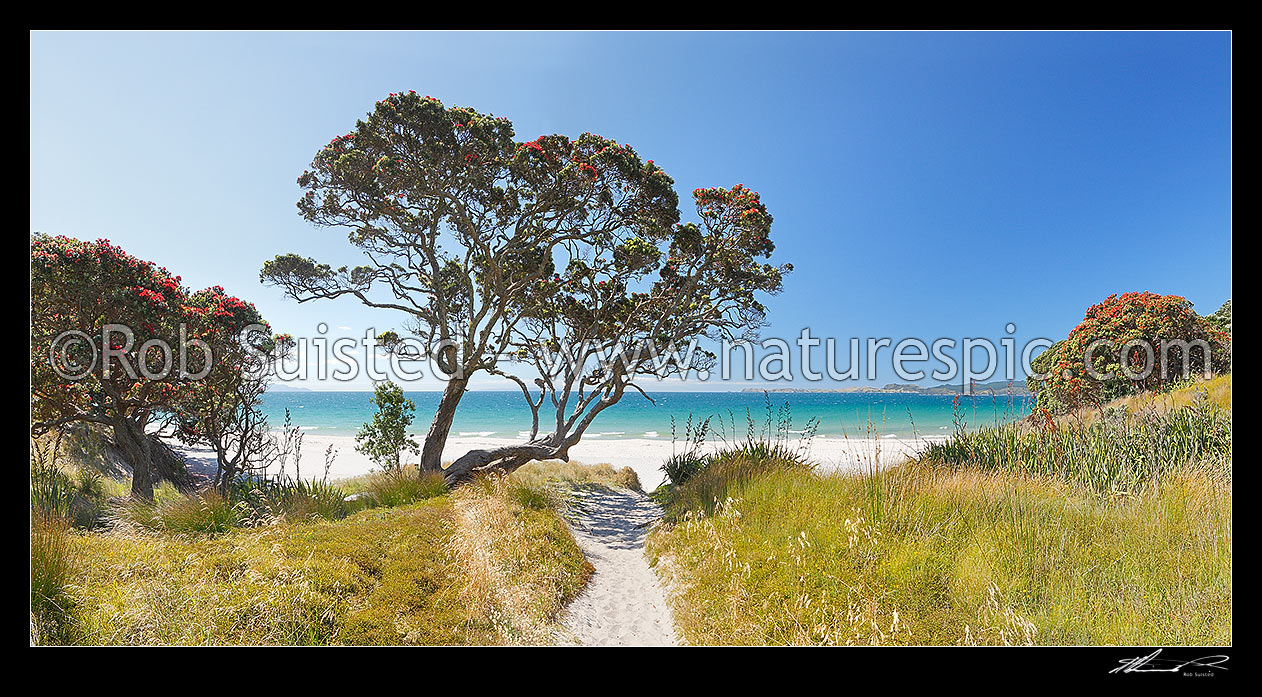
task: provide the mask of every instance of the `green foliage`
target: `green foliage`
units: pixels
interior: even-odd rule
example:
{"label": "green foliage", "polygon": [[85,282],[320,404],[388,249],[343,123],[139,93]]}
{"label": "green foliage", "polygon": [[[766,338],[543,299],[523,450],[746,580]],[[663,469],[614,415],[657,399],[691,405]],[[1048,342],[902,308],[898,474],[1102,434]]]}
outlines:
{"label": "green foliage", "polygon": [[[778,408],[773,407],[769,394],[764,392],[765,416],[762,423],[756,423],[752,415],[747,412],[745,433],[739,433],[735,415],[726,421],[720,416],[694,422],[690,414],[684,428],[682,451],[672,455],[662,466],[671,484],[677,487],[692,480],[712,466],[718,466],[722,471],[707,480],[722,482],[740,472],[758,473],[768,468],[795,467],[807,461],[810,444],[819,425],[818,419],[810,419],[800,433],[793,434],[791,409],[787,400]],[[703,445],[712,434],[725,445],[711,454],[702,454]],[[710,433],[714,418],[719,420],[715,434]],[[675,424],[672,418],[672,438],[675,434]]]}
{"label": "green foliage", "polygon": [[377,472],[358,478],[351,484],[358,495],[357,504],[367,507],[389,507],[400,506],[442,495],[447,490],[441,472],[421,471],[415,467],[407,466],[399,469]]}
{"label": "green foliage", "polygon": [[415,404],[409,399],[405,399],[402,388],[390,381],[376,383],[371,401],[377,408],[371,421],[365,424],[356,435],[356,449],[367,456],[381,468],[390,471],[399,471],[402,467],[402,456],[404,452],[419,453],[417,442],[406,433],[414,418]]}
{"label": "green foliage", "polygon": [[673,487],[661,495],[669,518],[678,519],[691,511],[710,513],[725,502],[735,488],[767,472],[786,469],[799,469],[808,471],[814,468],[797,452],[782,444],[752,441],[723,448],[702,458],[696,471],[683,480],[682,485],[672,478]]}
{"label": "green foliage", "polygon": [[954,433],[947,441],[930,443],[923,453],[924,459],[954,467],[1015,472],[1060,479],[1103,492],[1132,492],[1168,472],[1191,466],[1213,466],[1229,479],[1231,456],[1231,414],[1202,399],[1192,406],[1163,411],[1147,410],[1131,413],[1122,407],[1105,408],[1104,417],[1088,423],[1068,420],[1035,426],[1017,423]]}
{"label": "green foliage", "polygon": [[[193,293],[182,285],[180,277],[150,262],[139,260],[103,239],[93,242],[38,234],[31,237],[31,356],[55,357],[57,366],[48,360],[31,361],[32,431],[39,435],[66,423],[93,423],[111,426],[133,469],[133,494],[146,498],[153,497],[153,451],[143,444],[146,425],[156,414],[175,413],[189,400],[224,386],[220,380],[197,381],[207,373],[237,374],[241,367],[240,332],[251,324],[265,326],[255,307],[215,287]],[[208,366],[206,352],[189,347],[183,366],[173,354],[193,336],[218,360]],[[59,335],[72,331],[89,340],[54,346]],[[105,356],[102,333],[110,324],[124,327],[110,332],[110,359]],[[231,389],[219,389],[220,398],[230,398]],[[264,331],[262,347],[272,346]],[[167,357],[159,346],[163,344],[173,352]]]}
{"label": "green foliage", "polygon": [[309,481],[270,479],[258,477],[244,477],[236,480],[231,484],[230,498],[235,501],[243,501],[253,512],[246,520],[283,520],[287,522],[300,522],[318,520],[339,520],[349,516],[353,509],[352,503],[346,501],[346,493],[340,488],[320,480],[313,479]]}
{"label": "green foliage", "polygon": [[1226,333],[1229,337],[1232,332],[1231,300],[1229,298],[1218,310],[1205,318],[1209,322],[1220,331]]}
{"label": "green foliage", "polygon": [[710,463],[711,457],[689,451],[674,454],[663,464],[661,468],[672,484],[677,485],[683,484],[700,472]]}
{"label": "green foliage", "polygon": [[232,501],[222,496],[217,490],[207,489],[193,495],[179,495],[164,499],[150,500],[134,498],[119,504],[112,514],[117,523],[134,525],[146,529],[176,535],[209,535],[225,533],[234,528],[251,525],[257,522],[254,511],[244,500]]}
{"label": "green foliage", "polygon": [[31,507],[45,517],[63,519],[77,528],[92,529],[103,522],[108,506],[102,476],[94,470],[85,468],[77,469],[77,480],[56,466],[32,462],[31,472]]}

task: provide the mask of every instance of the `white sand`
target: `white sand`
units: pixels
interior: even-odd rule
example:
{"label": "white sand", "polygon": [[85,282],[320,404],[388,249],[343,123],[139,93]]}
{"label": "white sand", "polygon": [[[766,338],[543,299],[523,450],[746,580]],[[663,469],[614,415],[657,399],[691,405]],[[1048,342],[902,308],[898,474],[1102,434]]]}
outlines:
{"label": "white sand", "polygon": [[569,517],[574,536],[585,556],[595,567],[594,575],[584,590],[567,608],[562,625],[569,635],[561,638],[562,642],[601,646],[660,646],[676,644],[672,617],[657,577],[644,557],[644,542],[652,523],[661,517],[661,509],[645,495],[625,490],[608,490],[596,487],[585,487],[574,492],[582,499],[571,509]]}
{"label": "white sand", "polygon": [[[668,440],[639,439],[587,438],[571,450],[571,460],[589,464],[608,463],[617,468],[627,466],[635,470],[645,491],[652,491],[664,480],[660,466],[678,446]],[[907,455],[924,446],[930,439],[912,439],[892,438],[870,439],[816,438],[810,443],[809,457],[825,471],[861,471],[869,469],[879,460],[881,468],[897,464]],[[354,438],[347,436],[327,436],[308,432],[304,435],[301,471],[303,478],[323,475],[325,448],[331,444],[338,450],[337,458],[330,470],[330,480],[359,476],[371,470],[374,464],[365,456],[355,451]],[[444,461],[451,461],[474,448],[491,448],[520,442],[508,439],[469,437],[450,437],[444,451]],[[202,456],[197,449],[180,449],[190,458],[197,459]],[[720,442],[709,442],[704,449],[712,450],[722,446]],[[286,473],[293,475],[292,463]]]}

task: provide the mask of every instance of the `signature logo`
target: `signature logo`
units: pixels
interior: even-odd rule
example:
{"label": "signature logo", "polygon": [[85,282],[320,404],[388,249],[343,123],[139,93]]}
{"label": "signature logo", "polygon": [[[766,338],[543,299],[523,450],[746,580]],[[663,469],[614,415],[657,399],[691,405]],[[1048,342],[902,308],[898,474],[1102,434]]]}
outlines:
{"label": "signature logo", "polygon": [[1226,655],[1211,655],[1189,660],[1179,660],[1160,657],[1164,649],[1158,649],[1150,654],[1138,657],[1121,659],[1118,666],[1108,672],[1111,674],[1148,673],[1163,673],[1209,675],[1213,671],[1228,670],[1223,664],[1230,658]]}

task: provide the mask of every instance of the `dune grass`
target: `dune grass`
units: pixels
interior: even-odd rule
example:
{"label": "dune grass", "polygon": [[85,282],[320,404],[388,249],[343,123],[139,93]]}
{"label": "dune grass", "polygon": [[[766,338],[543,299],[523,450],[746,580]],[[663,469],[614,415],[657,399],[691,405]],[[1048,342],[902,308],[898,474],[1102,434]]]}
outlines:
{"label": "dune grass", "polygon": [[[73,531],[68,527],[32,527],[32,584],[32,643],[151,644],[470,644],[533,643],[548,640],[558,612],[583,586],[592,571],[552,504],[551,493],[512,477],[496,477],[404,505],[364,509],[342,520],[285,519],[249,528],[226,524],[215,530],[177,528],[168,521],[156,526],[123,525],[93,532]],[[214,494],[207,494],[180,505],[213,504]],[[49,609],[54,603],[69,610],[63,614]]]}
{"label": "dune grass", "polygon": [[534,488],[544,488],[557,483],[568,486],[596,485],[606,487],[624,488],[636,491],[642,491],[641,484],[635,471],[630,466],[617,469],[606,463],[588,464],[573,462],[549,461],[544,462],[534,461],[523,466],[514,472],[512,476],[515,481]]}
{"label": "dune grass", "polygon": [[1189,466],[1212,468],[1229,480],[1231,469],[1231,413],[1206,400],[1202,391],[1199,398],[1192,398],[1187,406],[1153,407],[1153,402],[1131,409],[1137,402],[1115,404],[1102,410],[1097,418],[1065,420],[1041,424],[1015,423],[969,431],[958,430],[948,441],[929,443],[922,457],[947,466],[1032,474],[1070,481],[1103,492],[1124,494],[1170,472]]}
{"label": "dune grass", "polygon": [[[1007,434],[967,433],[919,460],[855,475],[821,474],[808,467],[722,454],[689,482],[658,491],[671,522],[652,533],[647,550],[667,584],[678,630],[693,644],[879,644],[968,645],[1226,644],[1231,642],[1231,542],[1230,415],[1202,399],[1160,410],[1135,409],[1160,447],[1144,449],[1097,424],[1022,431],[1031,440],[1015,448]],[[1163,452],[1163,467],[1153,467],[1153,451]],[[1057,455],[1056,444],[1072,446]]]}
{"label": "dune grass", "polygon": [[422,472],[414,466],[408,465],[396,470],[375,472],[334,483],[340,490],[356,497],[355,503],[357,507],[390,507],[404,505],[442,494],[447,490],[442,475],[436,472]]}

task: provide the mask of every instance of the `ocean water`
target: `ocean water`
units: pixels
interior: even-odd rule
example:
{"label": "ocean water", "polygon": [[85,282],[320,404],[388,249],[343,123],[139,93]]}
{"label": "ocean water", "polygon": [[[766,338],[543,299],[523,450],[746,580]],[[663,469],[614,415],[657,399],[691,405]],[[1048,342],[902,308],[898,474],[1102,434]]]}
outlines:
{"label": "ocean water", "polygon": [[[673,392],[653,393],[654,405],[638,394],[630,394],[598,416],[583,438],[629,438],[672,439],[672,424],[681,439],[686,420],[712,418],[711,432],[744,438],[751,418],[756,434],[769,426],[774,433],[782,410],[789,416],[788,430],[797,433],[806,428],[809,420],[818,419],[818,437],[906,438],[947,435],[958,421],[967,428],[1019,419],[1030,411],[1030,398],[999,396],[961,397],[956,407],[950,395],[819,393]],[[351,436],[372,416],[371,392],[271,392],[264,396],[263,407],[273,428],[280,428],[288,409],[294,424],[307,431],[326,435]],[[529,435],[530,413],[520,392],[472,391],[463,396],[450,435],[521,439]],[[408,392],[406,396],[417,404],[413,431],[421,435],[427,430],[442,393],[436,392]],[[545,407],[540,411],[541,431],[547,431],[556,414]]]}

